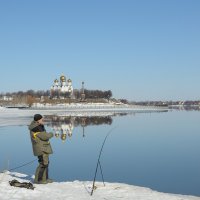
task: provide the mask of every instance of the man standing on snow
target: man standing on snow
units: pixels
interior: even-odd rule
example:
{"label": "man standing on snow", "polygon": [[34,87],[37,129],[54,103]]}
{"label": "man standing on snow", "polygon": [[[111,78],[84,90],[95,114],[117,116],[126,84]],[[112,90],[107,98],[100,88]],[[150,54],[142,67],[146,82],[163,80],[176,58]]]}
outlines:
{"label": "man standing on snow", "polygon": [[44,126],[43,116],[39,114],[35,114],[34,117],[34,119],[29,126],[31,140],[32,144],[33,152],[34,156],[38,156],[38,160],[39,164],[36,170],[35,174],[35,178],[34,183],[43,184],[54,182],[52,180],[48,178],[49,155],[53,153],[49,139],[53,137],[53,133],[47,133]]}

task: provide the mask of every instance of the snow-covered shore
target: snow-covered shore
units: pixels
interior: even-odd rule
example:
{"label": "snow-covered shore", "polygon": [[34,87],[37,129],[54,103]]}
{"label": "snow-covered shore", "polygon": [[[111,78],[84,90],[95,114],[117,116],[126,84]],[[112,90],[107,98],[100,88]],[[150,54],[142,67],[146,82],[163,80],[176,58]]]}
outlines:
{"label": "snow-covered shore", "polygon": [[115,199],[131,200],[135,199],[136,200],[200,200],[200,197],[189,196],[185,195],[170,194],[154,191],[148,188],[141,187],[118,183],[105,183],[105,188],[102,183],[98,182],[96,184],[97,188],[94,192],[92,197],[89,193],[91,190],[92,182],[84,182],[80,181],[68,182],[56,182],[44,185],[40,185],[34,184],[35,188],[34,190],[23,188],[14,187],[9,185],[9,181],[15,179],[21,182],[30,182],[30,178],[26,175],[17,173],[12,173],[8,171],[0,174],[0,199],[3,200],[37,200],[41,199],[46,200],[89,200],[87,199],[96,200],[117,200]]}
{"label": "snow-covered shore", "polygon": [[144,110],[148,111],[152,110],[151,111],[165,110],[167,109],[166,107],[152,106],[131,105],[127,104],[119,103],[118,104],[111,102],[109,103],[80,103],[62,104],[44,104],[38,103],[31,105],[33,106],[28,109],[40,109],[45,110],[54,109],[61,110],[59,109],[72,111],[81,110],[95,110],[102,111],[100,110],[106,111],[104,110],[121,111],[127,111],[131,110],[140,111]]}
{"label": "snow-covered shore", "polygon": [[126,113],[153,112],[157,112],[166,111],[166,109],[153,107],[135,106],[127,106],[125,105],[117,106],[106,104],[82,104],[84,105],[78,104],[69,104],[64,106],[62,105],[53,106],[49,107],[48,105],[46,106],[40,106],[28,109],[8,108],[0,107],[0,127],[3,126],[24,125],[28,125],[30,122],[34,114],[39,113],[43,115],[48,115],[69,116],[110,116],[122,113]]}

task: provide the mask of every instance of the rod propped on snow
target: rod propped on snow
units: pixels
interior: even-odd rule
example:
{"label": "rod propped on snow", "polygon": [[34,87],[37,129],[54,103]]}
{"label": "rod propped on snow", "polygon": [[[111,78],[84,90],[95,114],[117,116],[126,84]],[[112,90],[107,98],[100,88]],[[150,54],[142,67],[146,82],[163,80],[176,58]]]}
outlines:
{"label": "rod propped on snow", "polygon": [[[95,186],[96,177],[97,173],[98,167],[100,163],[100,159],[103,148],[108,136],[109,136],[109,134],[117,127],[115,127],[111,129],[107,134],[105,138],[101,147],[101,148],[97,162],[95,173],[94,177],[93,182],[92,190],[90,195],[92,196]],[[102,169],[100,164],[101,174],[102,174]],[[102,176],[103,182],[104,184],[104,180],[103,175]]]}

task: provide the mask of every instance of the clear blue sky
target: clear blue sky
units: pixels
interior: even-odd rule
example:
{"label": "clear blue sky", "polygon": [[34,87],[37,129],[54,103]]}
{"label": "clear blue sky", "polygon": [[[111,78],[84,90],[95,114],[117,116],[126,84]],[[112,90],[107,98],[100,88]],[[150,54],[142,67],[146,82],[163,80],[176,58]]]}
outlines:
{"label": "clear blue sky", "polygon": [[25,91],[29,89],[40,90],[45,90],[49,89],[55,78],[59,78],[62,73],[72,79],[74,88],[81,88],[81,82],[85,80],[85,88],[90,89],[112,90],[114,98],[126,98],[130,100],[200,100],[200,0],[194,0],[0,0],[0,92]]}

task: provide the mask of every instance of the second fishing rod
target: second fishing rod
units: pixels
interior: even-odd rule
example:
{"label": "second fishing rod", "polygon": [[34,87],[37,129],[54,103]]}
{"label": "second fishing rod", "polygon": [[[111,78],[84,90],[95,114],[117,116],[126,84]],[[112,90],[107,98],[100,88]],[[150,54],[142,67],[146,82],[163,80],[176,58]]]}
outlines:
{"label": "second fishing rod", "polygon": [[116,127],[115,127],[113,128],[107,133],[105,138],[102,144],[99,154],[96,166],[95,173],[93,181],[92,189],[90,195],[92,196],[94,191],[96,178],[97,173],[98,169],[98,167],[100,167],[102,179],[104,184],[104,179],[102,171],[102,168],[100,162],[101,155],[106,141],[108,137],[111,133]]}

